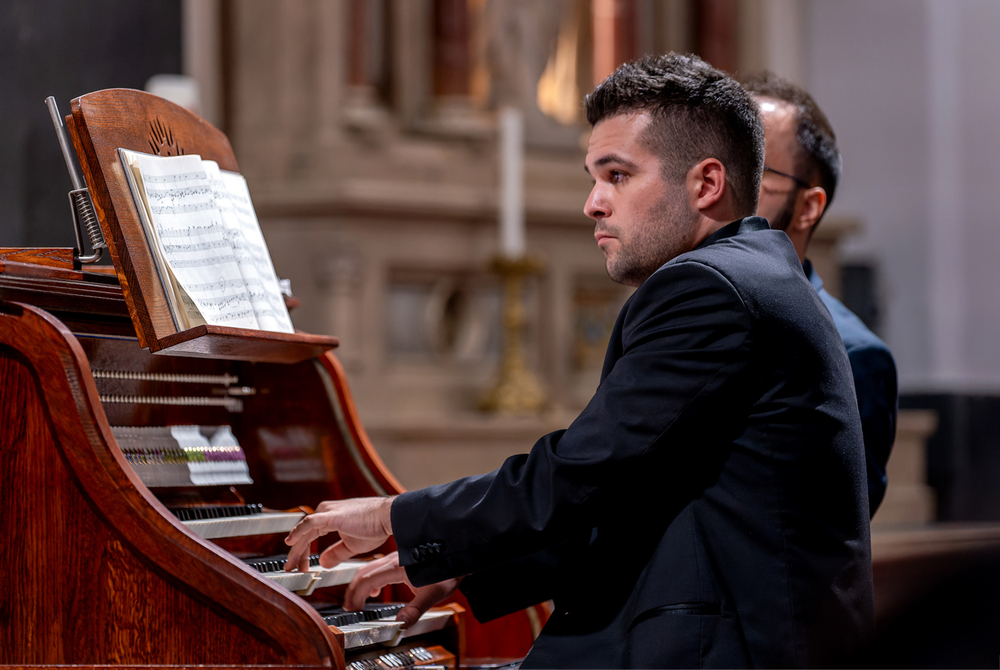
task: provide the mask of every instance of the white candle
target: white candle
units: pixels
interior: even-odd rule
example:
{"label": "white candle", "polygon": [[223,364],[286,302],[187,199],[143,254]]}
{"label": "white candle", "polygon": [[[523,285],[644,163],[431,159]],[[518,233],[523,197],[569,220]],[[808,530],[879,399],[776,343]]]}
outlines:
{"label": "white candle", "polygon": [[500,246],[502,255],[508,258],[522,258],[525,254],[524,171],[524,145],[523,116],[521,110],[513,107],[506,106],[499,111],[499,124],[500,196],[499,201],[500,223]]}

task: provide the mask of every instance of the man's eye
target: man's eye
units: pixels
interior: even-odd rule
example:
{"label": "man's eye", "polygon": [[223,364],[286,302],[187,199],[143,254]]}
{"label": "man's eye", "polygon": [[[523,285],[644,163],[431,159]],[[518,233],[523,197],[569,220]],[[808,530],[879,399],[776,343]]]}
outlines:
{"label": "man's eye", "polygon": [[619,171],[611,171],[610,176],[610,181],[613,183],[619,183],[624,180],[625,176],[626,176],[623,172]]}

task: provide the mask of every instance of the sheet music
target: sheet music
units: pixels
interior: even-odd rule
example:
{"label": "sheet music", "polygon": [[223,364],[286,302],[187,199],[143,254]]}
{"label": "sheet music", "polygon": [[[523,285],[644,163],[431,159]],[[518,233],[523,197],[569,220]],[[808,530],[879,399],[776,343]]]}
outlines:
{"label": "sheet music", "polygon": [[165,261],[188,328],[201,323],[290,333],[294,332],[262,234],[254,212],[245,180],[238,174],[221,171],[214,161],[204,161],[197,155],[166,157],[152,156],[122,149],[122,156],[139,170],[138,186],[145,201],[146,211],[156,234],[154,254],[158,253]]}
{"label": "sheet music", "polygon": [[218,175],[217,199],[227,233],[233,249],[260,329],[290,333],[295,332],[281,293],[277,277],[251,201],[246,181],[241,174],[220,170],[214,161],[203,161],[216,170]]}

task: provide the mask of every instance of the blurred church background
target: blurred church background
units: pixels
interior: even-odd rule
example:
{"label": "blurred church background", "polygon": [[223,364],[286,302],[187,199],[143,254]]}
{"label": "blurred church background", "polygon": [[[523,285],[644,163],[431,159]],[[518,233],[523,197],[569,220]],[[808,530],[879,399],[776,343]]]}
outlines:
{"label": "blurred church background", "polygon": [[[842,185],[811,249],[826,283],[890,345],[899,367],[902,412],[886,502],[875,523],[877,553],[897,558],[919,553],[930,561],[875,565],[884,587],[882,665],[975,665],[1000,656],[1000,591],[994,556],[964,550],[997,542],[993,528],[967,522],[1000,522],[1000,299],[992,266],[1000,241],[992,205],[1000,133],[993,118],[1000,105],[1000,3],[990,0],[189,0],[5,0],[0,7],[0,246],[71,246],[73,239],[65,198],[69,183],[42,99],[53,94],[65,112],[73,96],[108,87],[145,88],[177,97],[228,134],[248,183],[279,276],[288,278],[301,305],[291,314],[298,329],[336,335],[362,420],[387,466],[410,488],[495,468],[509,454],[527,450],[540,434],[568,425],[596,387],[608,334],[627,291],[609,280],[582,208],[591,184],[581,167],[588,129],[581,115],[581,96],[623,61],[651,52],[690,51],[737,75],[768,68],[809,88],[837,130],[845,165]],[[523,171],[527,253],[541,263],[525,284],[525,356],[549,397],[544,411],[511,415],[477,409],[496,379],[503,346],[503,283],[490,264],[499,253],[499,108],[517,108],[524,120]],[[952,620],[953,645],[907,643],[905,656],[894,642],[930,627],[920,608],[958,608],[970,614]],[[932,521],[965,523],[933,546],[906,530]],[[972,655],[954,656],[963,640]],[[949,635],[935,628],[928,641]]]}

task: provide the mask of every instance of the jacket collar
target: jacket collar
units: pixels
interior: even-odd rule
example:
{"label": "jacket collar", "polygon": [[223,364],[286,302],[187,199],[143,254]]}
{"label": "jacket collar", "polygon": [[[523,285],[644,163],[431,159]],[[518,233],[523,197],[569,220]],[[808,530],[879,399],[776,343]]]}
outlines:
{"label": "jacket collar", "polygon": [[822,290],[824,283],[821,277],[816,273],[810,260],[806,259],[803,264],[803,269],[807,278],[815,289],[818,291]]}
{"label": "jacket collar", "polygon": [[733,222],[719,229],[700,243],[696,248],[700,249],[720,241],[740,234],[769,229],[769,225],[766,219],[761,217],[754,216],[744,218]]}
{"label": "jacket collar", "polygon": [[[715,232],[700,243],[695,249],[700,249],[728,238],[742,234],[765,230],[770,230],[768,222],[765,218],[753,216],[738,220],[726,225]],[[662,264],[655,272],[658,272],[678,258],[684,257],[684,253]]]}

